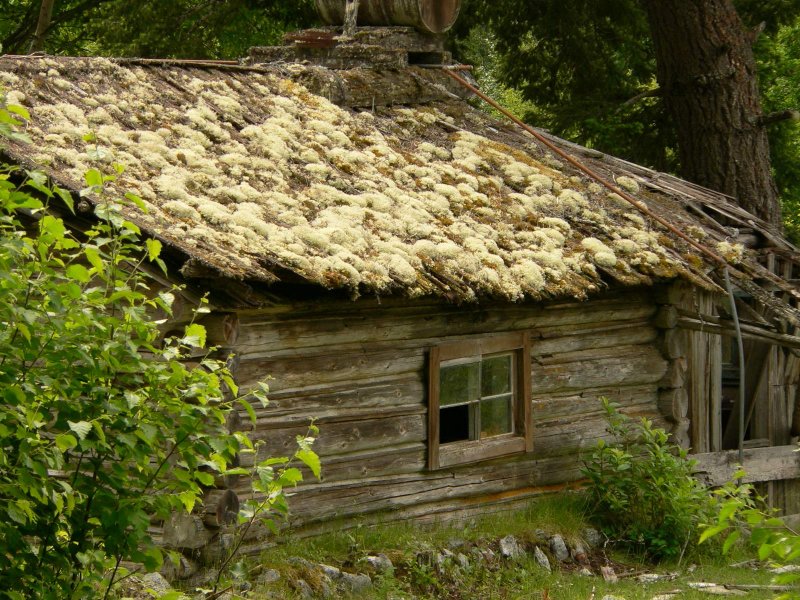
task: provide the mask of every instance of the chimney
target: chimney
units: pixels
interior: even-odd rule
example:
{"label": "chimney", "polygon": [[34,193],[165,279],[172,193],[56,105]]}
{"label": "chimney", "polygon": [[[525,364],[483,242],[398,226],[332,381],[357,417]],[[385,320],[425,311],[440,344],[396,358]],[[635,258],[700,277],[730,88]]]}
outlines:
{"label": "chimney", "polygon": [[284,46],[251,48],[247,62],[251,64],[276,63],[297,63],[341,70],[360,68],[379,70],[397,70],[416,65],[432,66],[450,64],[453,56],[445,49],[446,32],[456,22],[462,0],[316,0],[318,12],[326,26],[287,34],[284,38]]}

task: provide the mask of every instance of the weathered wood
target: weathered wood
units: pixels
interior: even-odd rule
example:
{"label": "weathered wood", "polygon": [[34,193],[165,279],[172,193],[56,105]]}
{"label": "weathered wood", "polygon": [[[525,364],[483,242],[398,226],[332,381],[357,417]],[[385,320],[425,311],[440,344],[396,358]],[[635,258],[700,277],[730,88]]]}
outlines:
{"label": "weathered wood", "polygon": [[240,314],[242,332],[236,349],[246,358],[291,356],[291,350],[299,350],[302,357],[310,353],[312,348],[329,348],[334,345],[344,351],[361,348],[364,343],[382,342],[387,344],[385,348],[396,347],[402,341],[435,345],[446,340],[453,341],[460,337],[532,329],[532,339],[543,337],[558,337],[560,326],[574,331],[582,326],[610,327],[619,322],[648,320],[657,309],[635,293],[629,300],[605,300],[578,305],[570,304],[560,308],[529,306],[523,309],[515,305],[476,309],[435,306],[377,309],[369,303],[356,303],[340,313],[336,306],[299,308],[299,314],[249,313]]}
{"label": "weathered wood", "polygon": [[175,513],[165,521],[163,528],[162,541],[163,545],[170,548],[183,549],[196,549],[201,548],[207,544],[211,539],[212,535],[203,522],[203,518],[195,514],[190,514],[182,513]]}
{"label": "weathered wood", "polygon": [[168,581],[184,580],[190,578],[198,572],[200,567],[195,561],[180,553],[177,558],[177,565],[172,559],[172,555],[166,555],[160,572]]}
{"label": "weathered wood", "polygon": [[660,387],[665,388],[684,388],[686,381],[687,360],[683,357],[682,357],[669,361],[667,371],[662,379],[659,383]]}
{"label": "weathered wood", "polygon": [[676,424],[687,416],[689,408],[688,392],[682,388],[674,388],[661,390],[658,397],[658,404],[661,415],[671,422]]}
{"label": "weathered wood", "polygon": [[[541,394],[536,389],[532,399],[532,411],[534,422],[541,426],[548,422],[560,419],[568,419],[579,415],[586,416],[591,415],[601,419],[604,414],[600,398],[605,397],[618,404],[624,409],[636,407],[652,407],[657,406],[658,390],[654,383],[644,385],[634,386],[621,386],[605,388],[592,388],[574,392]],[[638,408],[635,410],[646,410],[643,408]]]}
{"label": "weathered wood", "polygon": [[305,388],[322,390],[333,384],[348,382],[373,382],[396,377],[403,374],[414,373],[421,373],[425,362],[424,352],[422,348],[394,351],[349,353],[338,351],[335,346],[331,346],[325,355],[309,356],[301,360],[294,358],[284,358],[273,360],[247,360],[244,356],[237,375],[237,380],[244,389],[263,379],[268,375],[281,375],[269,382],[271,391],[297,390]]}
{"label": "weathered wood", "polygon": [[613,353],[606,350],[578,352],[560,357],[559,362],[551,365],[547,359],[538,359],[549,364],[539,364],[538,360],[534,358],[532,377],[534,393],[550,392],[621,386],[641,385],[659,381],[666,371],[667,363],[658,351],[653,346],[630,346],[616,349]]}
{"label": "weathered wood", "polygon": [[653,325],[660,329],[671,329],[676,327],[678,323],[678,312],[675,306],[665,305],[660,308],[653,320]]}
{"label": "weathered wood", "polygon": [[[800,337],[792,335],[777,333],[752,325],[740,323],[743,338],[750,339],[767,343],[775,343],[781,346],[789,348],[800,349]],[[701,331],[729,337],[733,337],[736,335],[734,326],[732,322],[724,319],[719,320],[719,324],[686,317],[680,317],[679,322],[679,327],[696,331]]]}
{"label": "weathered wood", "polygon": [[672,439],[671,441],[680,447],[688,450],[691,444],[690,433],[690,421],[686,418],[681,418],[672,427],[670,432]]}
{"label": "weathered wood", "polygon": [[662,351],[665,357],[673,360],[685,357],[688,353],[688,345],[685,332],[678,329],[669,329],[664,332],[661,344]]}
{"label": "weathered wood", "polygon": [[210,527],[220,527],[224,525],[236,523],[240,506],[239,497],[232,489],[214,489],[206,492],[203,497],[202,516],[203,522]]}
{"label": "weathered wood", "polygon": [[[403,443],[425,441],[427,434],[427,417],[424,413],[406,416],[357,420],[329,423],[321,426],[320,433],[315,444],[315,449],[324,460],[326,456],[378,448]],[[294,427],[277,430],[258,429],[250,435],[252,440],[264,442],[263,452],[265,456],[285,456],[293,454],[296,448],[296,435],[306,435],[308,427]]]}
{"label": "weathered wood", "polygon": [[[800,478],[800,458],[794,445],[746,449],[744,455],[745,482],[761,482]],[[738,464],[738,451],[732,451],[696,454],[691,457],[697,461],[696,472],[708,485],[719,486],[731,480]]]}

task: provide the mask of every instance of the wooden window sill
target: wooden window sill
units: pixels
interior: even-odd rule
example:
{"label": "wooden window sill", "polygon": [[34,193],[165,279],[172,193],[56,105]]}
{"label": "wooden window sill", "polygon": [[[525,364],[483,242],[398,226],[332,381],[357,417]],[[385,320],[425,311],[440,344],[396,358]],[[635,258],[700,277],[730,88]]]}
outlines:
{"label": "wooden window sill", "polygon": [[456,465],[472,463],[524,452],[526,451],[526,438],[512,434],[480,440],[457,442],[440,445],[439,450],[439,468],[451,467]]}

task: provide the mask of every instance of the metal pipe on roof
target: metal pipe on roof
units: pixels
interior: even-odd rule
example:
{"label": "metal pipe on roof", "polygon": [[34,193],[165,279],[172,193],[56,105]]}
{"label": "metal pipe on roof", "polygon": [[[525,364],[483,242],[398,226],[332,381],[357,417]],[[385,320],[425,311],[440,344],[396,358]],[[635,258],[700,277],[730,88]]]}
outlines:
{"label": "metal pipe on roof", "polygon": [[[423,33],[434,34],[444,33],[451,28],[457,19],[461,5],[461,0],[360,0],[357,25],[408,26],[414,27]],[[317,10],[322,20],[329,25],[344,25],[347,14],[348,0],[316,0]]]}

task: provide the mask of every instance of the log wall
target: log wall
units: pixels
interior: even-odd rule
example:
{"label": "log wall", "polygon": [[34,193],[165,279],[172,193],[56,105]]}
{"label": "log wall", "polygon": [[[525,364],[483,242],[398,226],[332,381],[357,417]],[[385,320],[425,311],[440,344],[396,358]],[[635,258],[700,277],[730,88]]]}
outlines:
{"label": "log wall", "polygon": [[[658,310],[650,291],[632,291],[583,303],[454,307],[431,303],[362,301],[290,306],[239,314],[240,331],[236,349],[241,359],[235,376],[243,390],[272,375],[269,407],[257,409],[258,423],[255,437],[264,441],[266,452],[276,456],[292,453],[296,434],[304,434],[312,417],[321,430],[316,446],[323,464],[323,481],[305,483],[291,494],[293,527],[324,527],[333,519],[387,520],[412,518],[497,507],[572,483],[580,478],[581,455],[606,434],[600,397],[605,395],[621,404],[624,412],[651,417],[660,425],[667,425],[659,412],[660,393],[669,365],[662,352],[659,330],[653,322]],[[529,331],[531,338],[532,407],[534,427],[534,452],[492,461],[432,471],[426,469],[426,423],[427,355],[430,348],[442,342],[512,331]]]}

